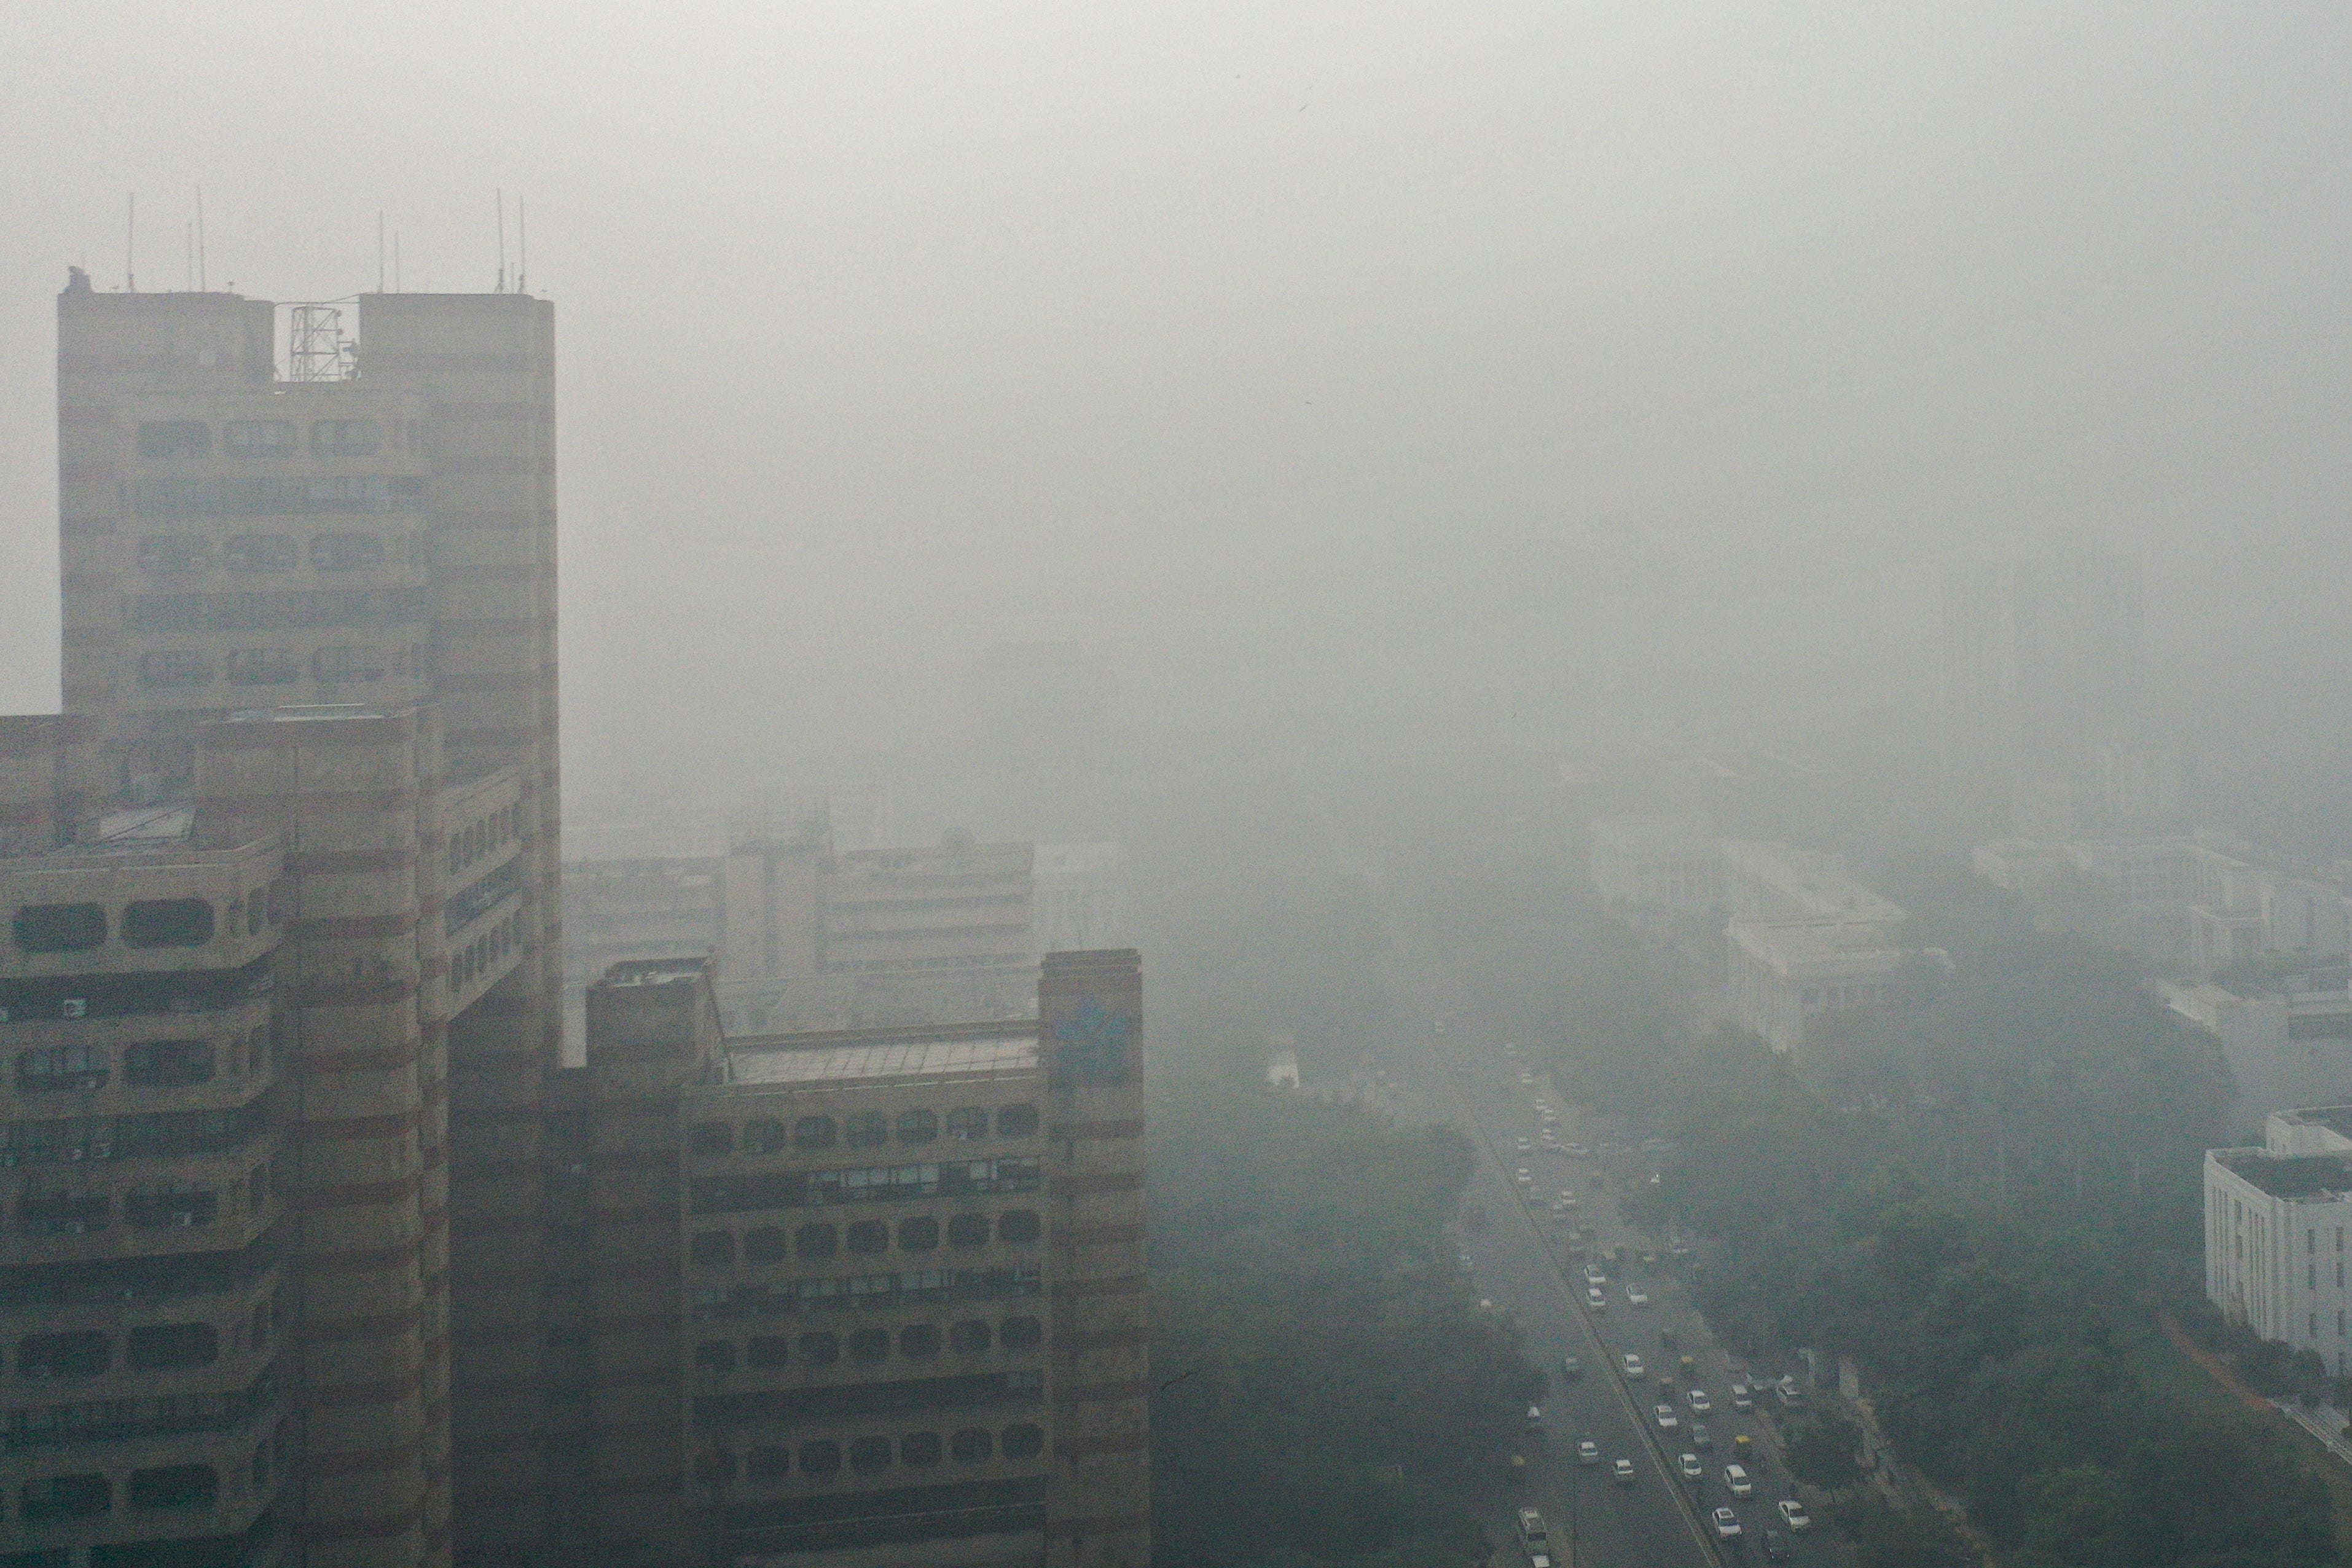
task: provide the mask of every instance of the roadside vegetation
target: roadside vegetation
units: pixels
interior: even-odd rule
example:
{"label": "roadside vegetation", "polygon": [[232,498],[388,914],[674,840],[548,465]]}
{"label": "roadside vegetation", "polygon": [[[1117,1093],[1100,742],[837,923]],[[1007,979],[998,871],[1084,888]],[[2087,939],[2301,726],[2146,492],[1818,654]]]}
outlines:
{"label": "roadside vegetation", "polygon": [[[2304,1451],[2249,1415],[2163,1400],[2134,1369],[2158,1304],[2197,1314],[2200,1152],[2219,1135],[2230,1082],[2212,1043],[2174,1023],[2118,956],[2072,935],[2032,931],[1997,901],[1949,882],[1906,888],[1924,942],[1942,940],[1952,967],[1923,960],[1883,1012],[1850,1019],[1793,1065],[1732,1029],[1570,1035],[1560,1049],[1562,1089],[1668,1137],[1676,1154],[1631,1210],[1652,1227],[1677,1226],[1711,1240],[1694,1288],[1718,1335],[1750,1354],[1811,1349],[1856,1363],[1879,1422],[1903,1458],[1966,1505],[1972,1523],[2017,1568],[2299,1568],[2336,1562],[2327,1493]],[[1955,1561],[1958,1543],[1924,1513],[1898,1517],[1851,1484],[1837,1515],[1866,1568],[1919,1568]],[[1827,1485],[1848,1479],[1821,1426],[1794,1433],[1801,1465]],[[1671,997],[1645,1016],[1672,1017]]]}
{"label": "roadside vegetation", "polygon": [[1507,1323],[1479,1309],[1441,1227],[1456,1210],[1474,1165],[1470,1145],[1450,1128],[1404,1128],[1350,1108],[1268,1090],[1253,1079],[1190,1077],[1157,1083],[1150,1110],[1153,1342],[1154,1561],[1181,1568],[1458,1568],[1482,1550],[1473,1510],[1492,1491],[1517,1434],[1517,1416],[1542,1385]]}

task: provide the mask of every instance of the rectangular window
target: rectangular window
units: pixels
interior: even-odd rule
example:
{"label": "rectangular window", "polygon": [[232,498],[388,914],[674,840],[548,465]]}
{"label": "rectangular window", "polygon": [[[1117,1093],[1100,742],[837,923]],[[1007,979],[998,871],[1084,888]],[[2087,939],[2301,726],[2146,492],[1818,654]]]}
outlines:
{"label": "rectangular window", "polygon": [[321,456],[367,456],[374,454],[382,444],[381,429],[373,420],[317,420],[312,425],[311,444],[314,454]]}
{"label": "rectangular window", "polygon": [[292,454],[298,444],[294,426],[289,421],[261,420],[232,421],[223,427],[223,450],[234,457],[277,457]]}
{"label": "rectangular window", "polygon": [[206,456],[211,450],[210,428],[202,421],[159,421],[142,423],[137,433],[140,456],[148,458],[166,458]]}
{"label": "rectangular window", "polygon": [[213,679],[211,662],[204,653],[194,650],[160,650],[141,655],[137,677],[142,686],[152,688],[186,688],[208,684]]}

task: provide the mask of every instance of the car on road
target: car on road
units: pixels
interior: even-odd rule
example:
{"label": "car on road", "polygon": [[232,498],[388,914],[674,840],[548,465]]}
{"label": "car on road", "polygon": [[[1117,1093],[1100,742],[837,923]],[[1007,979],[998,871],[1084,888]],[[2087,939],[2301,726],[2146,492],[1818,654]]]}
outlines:
{"label": "car on road", "polygon": [[1737,1463],[1726,1466],[1723,1472],[1725,1482],[1732,1497],[1736,1499],[1745,1499],[1752,1495],[1753,1484],[1744,1468]]}
{"label": "car on road", "polygon": [[1639,1379],[1644,1375],[1644,1366],[1642,1357],[1636,1353],[1627,1352],[1622,1356],[1624,1375],[1630,1379]]}
{"label": "car on road", "polygon": [[1731,1385],[1730,1392],[1734,1409],[1742,1413],[1753,1410],[1753,1396],[1751,1388],[1747,1383],[1735,1381]]}
{"label": "car on road", "polygon": [[1692,1422],[1690,1438],[1695,1447],[1702,1451],[1711,1450],[1713,1444],[1711,1434],[1704,1421],[1696,1421]]}
{"label": "car on road", "polygon": [[1678,1456],[1677,1464],[1681,1474],[1687,1479],[1696,1481],[1704,1479],[1704,1464],[1695,1453],[1685,1453]]}
{"label": "car on road", "polygon": [[1591,1149],[1581,1142],[1571,1142],[1563,1145],[1564,1152],[1571,1157],[1581,1158],[1591,1158]]}
{"label": "car on road", "polygon": [[1766,1557],[1772,1561],[1787,1561],[1792,1555],[1789,1539],[1780,1531],[1767,1529],[1764,1537],[1764,1550]]}
{"label": "car on road", "polygon": [[1514,1145],[1517,1153],[1525,1154],[1532,1152],[1534,1147],[1533,1141],[1529,1138],[1523,1136],[1516,1139]]}
{"label": "car on road", "polygon": [[1547,1100],[1538,1098],[1531,1102],[1534,1109],[1539,1112],[1549,1113],[1550,1109]]}
{"label": "car on road", "polygon": [[1606,1271],[1602,1265],[1597,1261],[1588,1263],[1582,1271],[1584,1279],[1588,1284],[1596,1286],[1604,1285],[1608,1282]]}
{"label": "car on road", "polygon": [[1518,1048],[1515,1043],[1506,1042],[1502,1047],[1506,1055],[1517,1055]]}
{"label": "car on road", "polygon": [[1581,1374],[1581,1365],[1580,1358],[1573,1354],[1565,1354],[1562,1359],[1562,1369],[1564,1377],[1569,1381],[1580,1381]]}
{"label": "car on road", "polygon": [[1735,1511],[1727,1506],[1717,1508],[1712,1514],[1714,1528],[1719,1539],[1727,1541],[1739,1538],[1744,1532]]}
{"label": "car on road", "polygon": [[1793,1377],[1782,1379],[1776,1386],[1775,1392],[1783,1407],[1792,1409],[1802,1407],[1805,1402],[1804,1391],[1795,1382]]}
{"label": "car on road", "polygon": [[1544,1422],[1543,1413],[1539,1405],[1530,1404],[1528,1407],[1525,1418],[1527,1429],[1533,1432],[1539,1432],[1543,1429]]}
{"label": "car on road", "polygon": [[1579,1464],[1588,1466],[1597,1466],[1600,1462],[1600,1453],[1596,1443],[1591,1439],[1580,1439],[1577,1444],[1577,1457]]}
{"label": "car on road", "polygon": [[1458,1251],[1457,1259],[1459,1269],[1465,1273],[1472,1272],[1475,1267],[1473,1256],[1465,1249]]}
{"label": "car on road", "polygon": [[1613,1479],[1620,1485],[1632,1486],[1635,1479],[1635,1468],[1631,1458],[1621,1458],[1614,1460],[1612,1466]]}
{"label": "car on road", "polygon": [[1560,1189],[1558,1195],[1559,1201],[1565,1209],[1573,1210],[1578,1206],[1578,1199],[1573,1190]]}
{"label": "car on road", "polygon": [[1515,1170],[1514,1180],[1522,1188],[1531,1187],[1532,1174],[1529,1169],[1522,1166]]}
{"label": "car on road", "polygon": [[1694,1413],[1702,1415],[1710,1413],[1712,1409],[1712,1403],[1709,1396],[1704,1389],[1693,1387],[1689,1390],[1686,1396],[1688,1404]]}
{"label": "car on road", "polygon": [[1447,1033],[1446,1025],[1443,1019],[1437,1019],[1433,1022],[1433,1031],[1434,1035],[1442,1037]]}
{"label": "car on road", "polygon": [[1628,1282],[1625,1288],[1625,1292],[1629,1304],[1636,1309],[1647,1307],[1650,1303],[1650,1297],[1643,1288],[1636,1284]]}
{"label": "car on road", "polygon": [[1522,1072],[1519,1076],[1519,1082],[1522,1086],[1532,1087],[1536,1080],[1531,1073]]}
{"label": "car on road", "polygon": [[1794,1499],[1783,1499],[1776,1504],[1776,1509],[1783,1522],[1791,1532],[1801,1531],[1810,1528],[1811,1521],[1801,1502]]}
{"label": "car on road", "polygon": [[1597,1312],[1605,1310],[1607,1303],[1605,1294],[1597,1287],[1587,1287],[1585,1303],[1588,1310]]}
{"label": "car on road", "polygon": [[1680,1422],[1674,1406],[1667,1404],[1660,1404],[1654,1406],[1654,1417],[1656,1424],[1661,1430],[1673,1430],[1679,1427]]}

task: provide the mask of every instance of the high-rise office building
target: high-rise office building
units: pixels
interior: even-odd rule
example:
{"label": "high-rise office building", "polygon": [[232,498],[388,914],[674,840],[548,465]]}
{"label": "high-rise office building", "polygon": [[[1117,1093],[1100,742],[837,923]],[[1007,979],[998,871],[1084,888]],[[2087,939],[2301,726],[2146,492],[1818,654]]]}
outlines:
{"label": "high-rise office building", "polygon": [[2041,774],[2086,773],[2096,747],[2114,739],[2137,716],[2143,674],[2142,573],[2137,556],[2105,551],[2087,539],[2070,536],[2032,558],[1954,562],[1942,575],[1944,713],[1948,763],[1956,772],[1996,781]]}
{"label": "high-rise office building", "polygon": [[[404,1565],[498,1553],[546,1537],[542,1091],[561,1042],[552,307],[525,295],[364,295],[351,323],[326,306],[282,308],[227,293],[98,293],[78,270],[58,301],[65,720],[20,721],[7,776],[14,808],[1,1040],[13,1064],[5,1136],[20,1147],[79,1151],[18,1163],[4,1288],[84,1306],[162,1290],[136,1212],[173,1215],[178,1248],[269,1279],[270,1388],[291,1422],[270,1463],[271,1516],[316,1560]],[[162,1461],[204,1429],[218,1391],[133,1378],[110,1348],[100,1372],[49,1372],[42,1405],[14,1390],[6,1418],[90,1440],[119,1428],[137,1453],[91,1450],[68,1504],[13,1500],[4,1528],[28,1550],[98,1548],[121,1563],[189,1540],[246,1553],[225,1500],[258,1495],[265,1459]],[[211,1204],[146,1205],[182,1178],[160,1161],[188,1140],[220,1142],[264,1173],[206,1172]],[[259,903],[236,875],[175,893],[181,866],[275,866]],[[99,1119],[206,1119],[200,1132],[97,1136],[75,1129]],[[209,1065],[156,1067],[140,1026],[92,1026],[99,993],[174,1052]],[[186,1502],[143,1505],[140,1468],[185,1470]],[[134,941],[163,903],[204,940]],[[131,1314],[103,1307],[83,1332],[121,1339]],[[98,1064],[58,1075],[51,1058]]]}

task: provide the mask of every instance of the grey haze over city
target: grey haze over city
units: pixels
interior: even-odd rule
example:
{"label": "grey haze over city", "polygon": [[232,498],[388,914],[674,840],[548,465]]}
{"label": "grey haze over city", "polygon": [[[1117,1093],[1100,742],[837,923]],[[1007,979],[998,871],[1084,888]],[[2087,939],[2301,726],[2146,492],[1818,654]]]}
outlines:
{"label": "grey haze over city", "polygon": [[[122,281],[126,197],[138,193],[141,287],[185,287],[185,227],[205,188],[209,280],[265,299],[336,298],[376,286],[378,214],[399,237],[406,288],[490,289],[499,268],[494,190],[528,210],[530,286],[564,304],[566,772],[575,792],[633,789],[679,750],[791,768],[881,740],[866,697],[909,719],[997,639],[1078,637],[1122,668],[1129,692],[1220,708],[1340,681],[1388,687],[1510,595],[1516,543],[1634,533],[1677,552],[1692,613],[1678,685],[1713,723],[1833,700],[1924,700],[1934,661],[1916,636],[1940,557],[2029,544],[2050,524],[2089,523],[2148,560],[2152,653],[2184,700],[2218,714],[2319,702],[2344,673],[2347,137],[2345,20],[2326,8],[2210,5],[1493,5],[320,7],[24,4],[0,21],[0,158],[9,201],[0,363],[37,368],[52,353],[48,300],[68,261]],[[56,702],[50,393],[25,373],[0,388],[0,689],[20,710]],[[1436,704],[1485,700],[1471,655]]]}
{"label": "grey haze over city", "polygon": [[0,40],[0,1568],[2345,1568],[2352,1543],[2352,12],[2309,4],[1197,0],[1191,5],[5,0]]}

